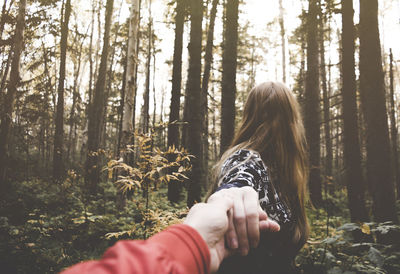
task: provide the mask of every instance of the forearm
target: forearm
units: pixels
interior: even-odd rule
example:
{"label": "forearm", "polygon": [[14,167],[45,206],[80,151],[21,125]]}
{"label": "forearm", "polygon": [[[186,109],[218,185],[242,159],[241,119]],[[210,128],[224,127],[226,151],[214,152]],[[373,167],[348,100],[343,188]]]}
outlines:
{"label": "forearm", "polygon": [[110,273],[196,273],[202,274],[209,273],[210,256],[208,248],[205,242],[196,230],[186,225],[175,225],[145,241],[120,241],[112,247],[108,249],[101,260],[95,261],[83,262],[66,270],[61,274],[88,273],[97,273],[101,274]]}

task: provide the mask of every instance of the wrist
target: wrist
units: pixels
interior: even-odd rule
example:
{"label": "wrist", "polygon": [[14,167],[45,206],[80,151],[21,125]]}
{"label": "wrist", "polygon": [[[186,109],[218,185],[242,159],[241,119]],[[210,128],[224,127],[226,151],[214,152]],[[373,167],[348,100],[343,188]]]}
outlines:
{"label": "wrist", "polygon": [[207,244],[197,230],[191,226],[184,224],[177,225],[173,225],[166,230],[150,238],[149,241],[157,243],[163,246],[166,250],[170,250],[173,246],[173,252],[168,252],[174,261],[182,265],[185,269],[187,273],[209,273],[210,267],[210,252]]}

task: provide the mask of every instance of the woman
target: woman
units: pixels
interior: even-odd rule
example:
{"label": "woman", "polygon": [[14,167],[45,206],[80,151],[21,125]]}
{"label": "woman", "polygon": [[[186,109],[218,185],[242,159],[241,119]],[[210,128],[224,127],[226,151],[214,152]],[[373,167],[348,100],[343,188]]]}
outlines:
{"label": "woman", "polygon": [[307,239],[309,231],[305,208],[307,193],[306,186],[308,170],[307,163],[305,135],[298,103],[292,93],[284,84],[275,82],[267,82],[259,85],[252,89],[245,105],[242,123],[231,145],[216,166],[214,184],[209,194],[226,188],[251,186],[258,192],[260,205],[270,218],[278,222],[281,228],[278,233],[262,233],[259,246],[251,250],[247,256],[236,255],[225,260],[219,269],[219,273],[291,273],[295,271],[294,258]]}

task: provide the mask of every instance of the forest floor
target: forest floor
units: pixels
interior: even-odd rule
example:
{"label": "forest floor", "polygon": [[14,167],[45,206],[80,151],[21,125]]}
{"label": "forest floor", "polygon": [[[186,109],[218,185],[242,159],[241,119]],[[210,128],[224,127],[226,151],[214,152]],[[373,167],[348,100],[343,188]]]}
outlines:
{"label": "forest floor", "polygon": [[[128,196],[125,210],[118,210],[115,200],[117,190],[112,183],[104,183],[100,186],[101,190],[97,196],[87,200],[81,190],[81,179],[75,177],[59,185],[36,179],[15,184],[9,191],[9,195],[1,202],[0,213],[0,267],[4,273],[54,273],[80,261],[99,258],[106,249],[120,239],[144,239],[160,231],[171,224],[180,222],[186,215],[187,210],[184,196],[179,204],[173,205],[166,199],[167,187],[163,185],[151,190],[147,199],[139,191]],[[345,190],[337,190],[325,197],[326,208],[308,208],[308,214],[312,230],[309,240],[296,259],[296,264],[303,273],[400,273],[400,226],[389,223],[365,223],[359,224],[349,223],[349,214],[347,210],[346,194]],[[396,206],[400,214],[400,202]]]}

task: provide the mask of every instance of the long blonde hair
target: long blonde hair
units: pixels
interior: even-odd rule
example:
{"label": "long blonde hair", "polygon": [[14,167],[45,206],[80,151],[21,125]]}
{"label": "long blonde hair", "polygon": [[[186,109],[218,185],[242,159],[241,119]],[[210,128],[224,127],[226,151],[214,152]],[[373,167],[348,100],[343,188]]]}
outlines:
{"label": "long blonde hair", "polygon": [[214,183],[210,192],[214,192],[218,185],[222,165],[232,153],[239,149],[244,148],[258,152],[266,165],[274,170],[277,175],[277,180],[272,182],[279,193],[280,197],[289,207],[296,221],[296,225],[293,240],[303,245],[308,238],[309,230],[305,209],[305,205],[308,196],[307,191],[308,169],[306,141],[299,104],[291,91],[283,83],[275,82],[267,82],[254,87],[250,92],[244,108],[243,120],[230,146],[215,166]]}

